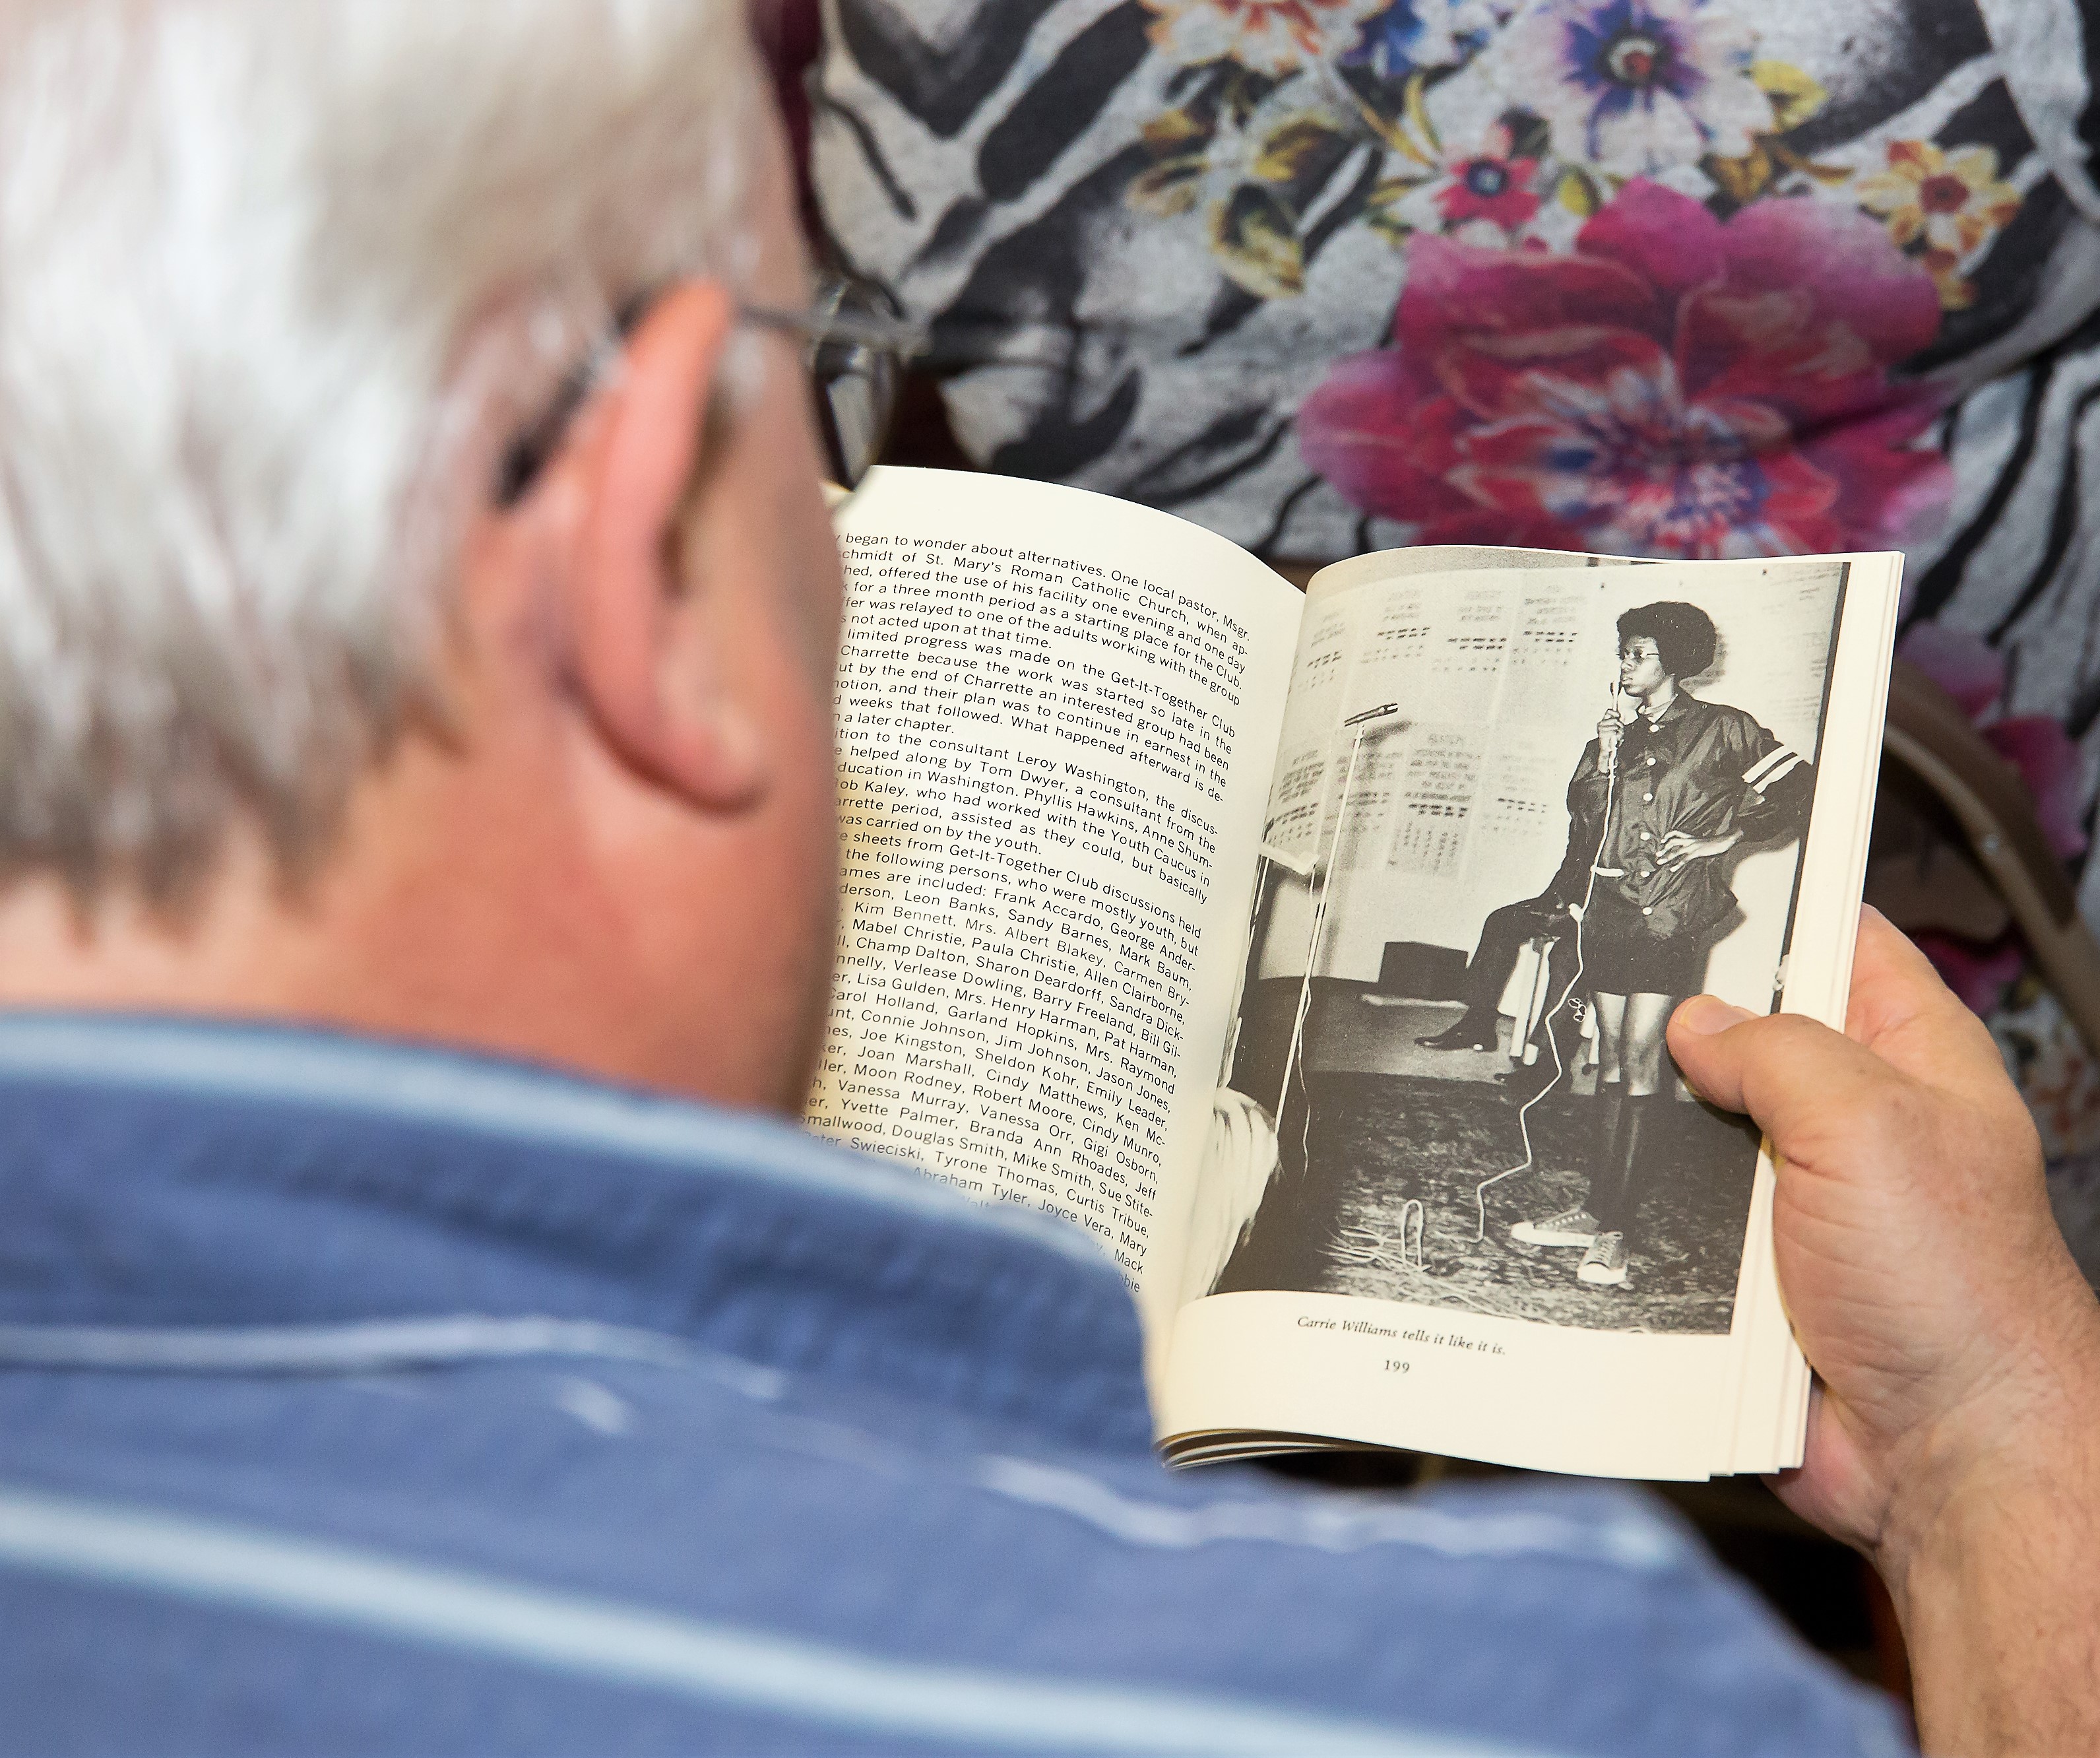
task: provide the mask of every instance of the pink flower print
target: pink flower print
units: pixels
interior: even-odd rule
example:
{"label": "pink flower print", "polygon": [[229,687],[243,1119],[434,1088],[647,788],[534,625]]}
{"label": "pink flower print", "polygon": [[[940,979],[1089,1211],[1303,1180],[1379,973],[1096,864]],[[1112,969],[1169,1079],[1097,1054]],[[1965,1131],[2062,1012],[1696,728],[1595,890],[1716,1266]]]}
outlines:
{"label": "pink flower print", "polygon": [[1511,26],[1497,53],[1497,84],[1512,102],[1539,115],[1551,126],[1555,151],[1563,158],[1621,176],[1652,175],[1696,163],[1707,154],[1737,157],[1750,151],[1753,134],[1772,127],[1773,106],[1751,77],[1756,34],[1737,17],[1705,0],[1541,0]]}
{"label": "pink flower print", "polygon": [[1456,160],[1434,197],[1435,205],[1447,225],[1455,229],[1474,222],[1485,222],[1507,233],[1519,230],[1537,213],[1542,201],[1529,187],[1539,163],[1536,158],[1512,157],[1512,136],[1508,126],[1498,123],[1490,129],[1477,152]]}
{"label": "pink flower print", "polygon": [[1417,541],[1511,543],[1683,557],[1752,556],[1885,546],[1921,535],[1942,513],[1952,484],[1943,457],[1915,447],[1939,407],[1934,394],[1890,383],[1889,369],[1927,345],[1939,328],[1939,302],[1930,276],[1866,216],[1803,200],[1767,200],[1723,221],[1692,199],[1637,179],[1582,228],[1573,254],[1482,250],[1433,236],[1414,238],[1391,347],[1340,360],[1299,410],[1300,448],[1306,462],[1365,510],[1417,526]]}
{"label": "pink flower print", "polygon": [[1985,740],[2018,771],[2035,804],[2042,829],[2054,851],[2068,859],[2085,852],[2088,840],[2080,819],[2085,785],[2084,762],[2077,747],[2058,720],[2045,716],[1999,717],[2006,677],[2004,656],[1974,633],[1936,624],[1921,624],[1907,634],[1898,651],[1949,694],[1977,725]]}
{"label": "pink flower print", "polygon": [[1919,669],[1950,696],[1973,722],[1979,722],[1997,708],[2007,679],[2005,656],[1974,633],[1935,622],[1921,622],[1908,631],[1897,649],[1900,656]]}
{"label": "pink flower print", "polygon": [[1388,11],[1392,0],[1145,0],[1154,18],[1149,33],[1154,46],[1174,62],[1193,65],[1228,60],[1272,78],[1281,78],[1303,68],[1340,59],[1357,47],[1366,22]]}
{"label": "pink flower print", "polygon": [[[2036,807],[2041,828],[2054,851],[2067,859],[2082,852],[2087,843],[2080,818],[2084,777],[2081,755],[2059,722],[2046,717],[1996,718],[2008,675],[2004,657],[1974,633],[1937,624],[1921,624],[1905,635],[1899,653],[1942,687],[1979,727],[1983,738],[2018,771]],[[2027,947],[2016,929],[2010,929],[1988,943],[1939,930],[1919,931],[1914,937],[1951,988],[1974,1011],[1987,1014],[2001,1005],[2006,989],[2024,973]]]}
{"label": "pink flower print", "polygon": [[1946,934],[1921,930],[1912,937],[1948,985],[1973,1013],[1987,1015],[1999,1005],[2007,989],[2025,973],[2025,947],[2014,930],[1984,946]]}
{"label": "pink flower print", "polygon": [[[1983,737],[2018,773],[2033,801],[2042,831],[2054,851],[2068,860],[2084,852],[2088,841],[2081,821],[2085,767],[2080,752],[2058,721],[2046,716],[2024,716],[1989,722],[1979,727]],[[2024,974],[2029,952],[2018,928],[2009,928],[1993,941],[1981,943],[1942,930],[1919,930],[1912,937],[1949,986],[1974,1012],[1988,1014],[2003,1002],[2006,990]],[[1966,663],[1954,678],[1971,682],[1966,691],[1950,686],[1944,660],[1950,649],[1965,643],[1983,646],[1974,636],[1957,636],[1954,643],[1920,643],[1922,627],[1905,638],[1902,652],[1943,684],[1973,715],[1979,669]]]}
{"label": "pink flower print", "polygon": [[2035,802],[2042,830],[2056,853],[2069,859],[2083,853],[2088,843],[2080,819],[2084,792],[2084,764],[2078,749],[2058,720],[2045,716],[2022,716],[1996,721],[1981,729],[1987,741],[2018,771]]}

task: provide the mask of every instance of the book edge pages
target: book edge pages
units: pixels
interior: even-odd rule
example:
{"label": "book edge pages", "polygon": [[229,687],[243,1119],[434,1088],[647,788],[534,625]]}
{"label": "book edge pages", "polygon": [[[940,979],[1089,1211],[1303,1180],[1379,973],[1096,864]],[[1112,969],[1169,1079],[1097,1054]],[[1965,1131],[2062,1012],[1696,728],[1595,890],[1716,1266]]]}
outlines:
{"label": "book edge pages", "polygon": [[[1751,1327],[1743,1341],[1744,1376],[1732,1415],[1730,1441],[1716,1468],[1726,1474],[1766,1473],[1796,1466],[1802,1458],[1811,1377],[1778,1282],[1771,1211],[1777,1180],[1767,1142],[1761,1151],[1753,1219],[1758,1282]],[[1890,669],[1899,609],[1903,559],[1898,552],[1876,552],[1846,558],[1860,576],[1875,568],[1883,613],[1868,647],[1840,652],[1833,696],[1854,677],[1871,679],[1871,689],[1860,711],[1868,727],[1867,745],[1851,782],[1855,797],[1852,841],[1834,894],[1857,899],[1864,889],[1889,689]],[[1803,1014],[1841,1031],[1845,1022],[1856,945],[1856,903],[1838,947],[1812,992],[1798,992],[1791,970],[1781,1009]]]}

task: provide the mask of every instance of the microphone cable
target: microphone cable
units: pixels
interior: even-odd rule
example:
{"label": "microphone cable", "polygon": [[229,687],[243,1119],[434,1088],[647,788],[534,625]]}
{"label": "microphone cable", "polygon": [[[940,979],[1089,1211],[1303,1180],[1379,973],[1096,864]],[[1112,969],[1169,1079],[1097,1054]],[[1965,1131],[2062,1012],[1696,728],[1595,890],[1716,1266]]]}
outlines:
{"label": "microphone cable", "polygon": [[[1528,1112],[1557,1086],[1566,1072],[1552,1024],[1580,983],[1585,968],[1584,934],[1604,854],[1609,836],[1611,815],[1614,806],[1620,744],[1615,744],[1607,769],[1607,790],[1598,846],[1591,863],[1581,909],[1575,925],[1576,965],[1560,997],[1538,1023],[1544,1027],[1555,1069],[1553,1076],[1519,1107],[1518,1121],[1524,1151],[1523,1161],[1481,1182],[1475,1190],[1478,1220],[1475,1244],[1485,1242],[1485,1192],[1506,1179],[1536,1168],[1535,1151],[1528,1125]],[[1550,946],[1538,955],[1550,961]],[[1613,691],[1614,706],[1618,691]]]}

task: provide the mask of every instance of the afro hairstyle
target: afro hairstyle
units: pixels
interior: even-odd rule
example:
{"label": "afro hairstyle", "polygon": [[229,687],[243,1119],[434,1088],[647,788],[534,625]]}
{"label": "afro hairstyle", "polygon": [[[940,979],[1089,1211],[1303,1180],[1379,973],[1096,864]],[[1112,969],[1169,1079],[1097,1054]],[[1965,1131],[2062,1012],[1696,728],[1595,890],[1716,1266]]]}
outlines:
{"label": "afro hairstyle", "polygon": [[1662,667],[1672,676],[1681,680],[1696,676],[1713,664],[1718,646],[1718,634],[1711,619],[1696,606],[1680,602],[1659,602],[1627,611],[1617,619],[1617,636],[1621,648],[1633,638],[1645,636],[1655,641]]}

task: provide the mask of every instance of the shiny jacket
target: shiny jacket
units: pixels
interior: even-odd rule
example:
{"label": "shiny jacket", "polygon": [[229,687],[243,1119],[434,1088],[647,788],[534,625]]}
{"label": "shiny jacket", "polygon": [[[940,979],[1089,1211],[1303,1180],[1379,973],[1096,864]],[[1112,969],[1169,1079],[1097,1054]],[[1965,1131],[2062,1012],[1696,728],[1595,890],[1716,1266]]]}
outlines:
{"label": "shiny jacket", "polygon": [[1815,785],[1812,765],[1741,709],[1700,700],[1681,690],[1656,722],[1638,715],[1621,737],[1615,781],[1600,763],[1599,740],[1590,740],[1577,765],[1567,792],[1571,830],[1568,851],[1548,892],[1562,906],[1583,903],[1594,860],[1598,893],[1612,894],[1638,911],[1658,938],[1705,934],[1723,922],[1737,907],[1720,858],[1697,859],[1667,868],[1657,859],[1661,844],[1674,831],[1704,841],[1741,829],[1747,842],[1778,842],[1799,836],[1807,828]]}

